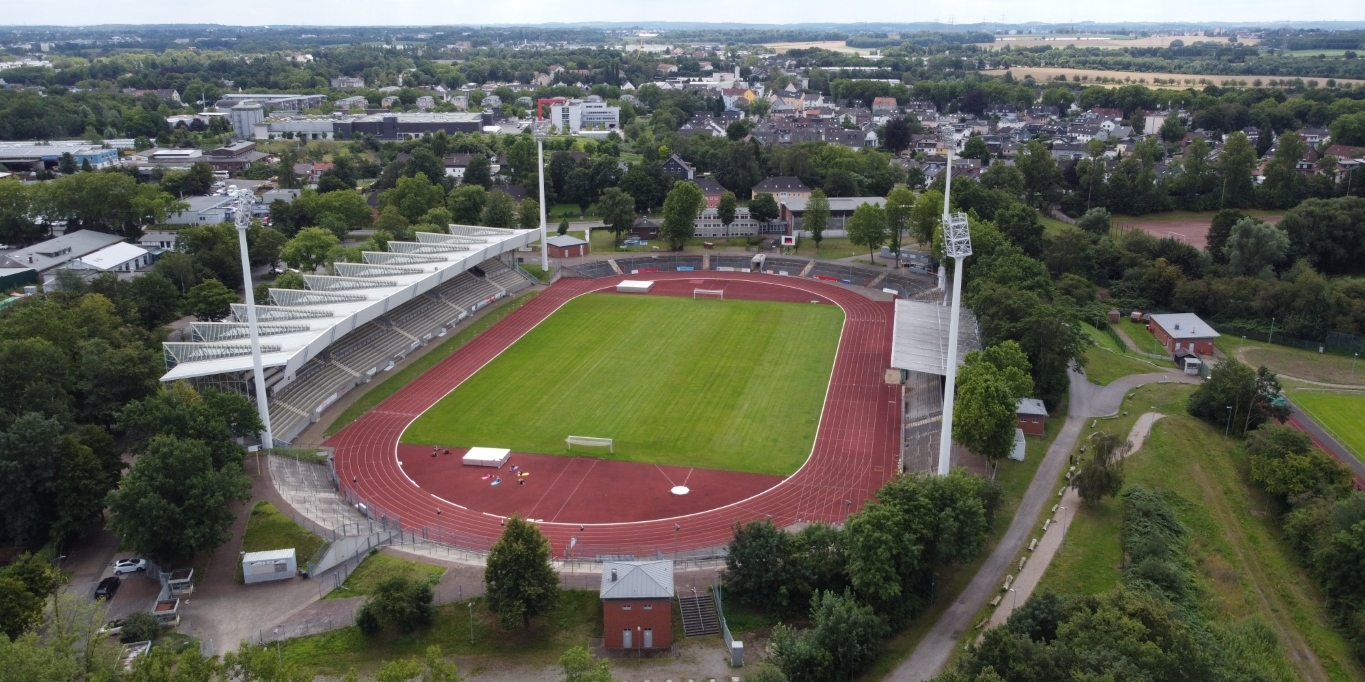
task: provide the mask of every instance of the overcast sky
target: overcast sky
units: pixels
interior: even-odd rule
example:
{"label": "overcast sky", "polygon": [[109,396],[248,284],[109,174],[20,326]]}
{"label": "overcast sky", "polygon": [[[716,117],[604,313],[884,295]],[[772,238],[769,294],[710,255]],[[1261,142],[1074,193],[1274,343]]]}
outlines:
{"label": "overcast sky", "polygon": [[340,25],[531,24],[547,22],[620,21],[682,21],[768,23],[899,21],[983,22],[1164,21],[1192,22],[1207,21],[1246,22],[1365,20],[1365,4],[1356,0],[1147,0],[1143,2],[1066,2],[1043,0],[934,0],[927,2],[874,0],[857,2],[822,0],[589,0],[231,0],[227,2],[199,2],[180,0],[3,0],[0,24],[43,24],[82,25],[122,23],[212,23],[234,25]]}

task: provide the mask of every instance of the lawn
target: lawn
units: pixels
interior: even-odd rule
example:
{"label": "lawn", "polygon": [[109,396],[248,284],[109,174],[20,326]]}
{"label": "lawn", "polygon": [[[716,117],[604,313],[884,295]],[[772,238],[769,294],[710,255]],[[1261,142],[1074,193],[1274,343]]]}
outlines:
{"label": "lawn", "polygon": [[433,349],[417,358],[408,365],[372,386],[358,399],[341,412],[327,428],[324,433],[329,436],[334,434],[430,369],[481,333],[526,303],[539,292],[532,291],[527,294],[499,302],[455,334],[450,334]]}
{"label": "lawn", "polygon": [[403,442],[461,447],[492,446],[545,454],[567,454],[564,438],[570,435],[614,438],[614,453],[595,451],[595,456],[634,461],[786,475],[798,469],[810,453],[831,374],[844,313],[836,306],[733,300],[718,301],[656,296],[639,297],[592,293],[572,300],[417,419],[403,435]]}
{"label": "lawn", "polygon": [[[281,657],[287,662],[297,663],[314,674],[339,676],[352,666],[370,671],[383,661],[424,655],[427,647],[438,644],[445,655],[504,656],[520,665],[553,665],[561,653],[572,646],[586,644],[589,637],[601,636],[601,608],[597,591],[562,590],[556,608],[548,614],[533,620],[529,628],[503,629],[481,599],[470,600],[439,606],[433,625],[407,634],[388,632],[367,638],[354,626],[285,641],[281,644]],[[471,644],[470,601],[472,601],[473,639]]]}
{"label": "lawn", "polygon": [[1106,385],[1116,379],[1133,374],[1141,374],[1159,371],[1165,368],[1153,363],[1122,351],[1118,344],[1107,334],[1098,330],[1089,324],[1083,324],[1083,328],[1096,343],[1095,347],[1088,349],[1085,354],[1086,361],[1085,370],[1087,376],[1091,381],[1100,385]]}
{"label": "lawn", "polygon": [[1134,343],[1143,352],[1159,356],[1163,358],[1169,358],[1170,354],[1153,333],[1146,329],[1146,324],[1142,322],[1133,322],[1125,318],[1119,327]]}
{"label": "lawn", "polygon": [[1311,381],[1338,384],[1365,384],[1361,379],[1365,372],[1365,364],[1361,364],[1355,358],[1266,343],[1248,338],[1244,340],[1240,336],[1224,335],[1215,340],[1215,345],[1228,356],[1241,358],[1245,363],[1255,367],[1263,365],[1272,371],[1290,377]]}
{"label": "lawn", "polygon": [[1361,420],[1365,412],[1365,393],[1344,393],[1308,390],[1294,390],[1287,396],[1301,409],[1306,412],[1319,424],[1331,433],[1335,438],[1359,457],[1365,458],[1365,423]]}
{"label": "lawn", "polygon": [[[1266,497],[1249,485],[1247,460],[1236,440],[1224,440],[1222,432],[1183,413],[1183,400],[1154,401],[1145,386],[1136,398],[1126,402],[1130,416],[1102,423],[1100,428],[1126,434],[1135,418],[1154,402],[1167,417],[1157,422],[1142,449],[1125,462],[1125,486],[1141,484],[1162,492],[1190,532],[1189,554],[1204,594],[1200,607],[1208,619],[1230,625],[1261,619],[1280,632],[1281,646],[1288,648],[1310,649],[1331,680],[1365,680],[1344,639],[1332,627],[1322,599],[1279,539],[1277,513]],[[1039,587],[1069,594],[1093,594],[1119,585],[1122,558],[1118,547],[1121,518],[1118,500],[1108,499],[1093,509],[1082,508],[1074,518],[1064,544]],[[1160,387],[1167,396],[1188,395],[1189,387]]]}
{"label": "lawn", "polygon": [[399,558],[385,553],[376,551],[367,556],[348,577],[341,587],[329,593],[325,599],[338,599],[372,594],[380,583],[392,577],[405,576],[419,581],[426,580],[433,584],[438,581],[445,571],[444,567]]}
{"label": "lawn", "polygon": [[1080,230],[1075,226],[1047,216],[1039,216],[1044,228],[1046,237],[1050,239],[1067,230]]}
{"label": "lawn", "polygon": [[[325,543],[323,538],[299,526],[288,516],[278,511],[270,502],[260,501],[252,507],[243,537],[240,552],[254,552],[290,548],[294,548],[301,569]],[[238,581],[242,579],[240,561],[237,565]]]}

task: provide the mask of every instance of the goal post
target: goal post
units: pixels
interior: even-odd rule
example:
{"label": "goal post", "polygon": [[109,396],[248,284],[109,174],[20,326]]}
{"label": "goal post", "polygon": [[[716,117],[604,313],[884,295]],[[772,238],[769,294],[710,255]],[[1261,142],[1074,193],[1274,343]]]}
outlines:
{"label": "goal post", "polygon": [[693,293],[694,300],[701,298],[709,298],[713,299],[724,300],[724,289],[710,289],[694,288]]}
{"label": "goal post", "polygon": [[607,447],[609,451],[614,454],[613,441],[611,438],[607,438],[576,436],[569,436],[565,439],[568,450],[572,450],[572,445],[577,445],[591,447]]}

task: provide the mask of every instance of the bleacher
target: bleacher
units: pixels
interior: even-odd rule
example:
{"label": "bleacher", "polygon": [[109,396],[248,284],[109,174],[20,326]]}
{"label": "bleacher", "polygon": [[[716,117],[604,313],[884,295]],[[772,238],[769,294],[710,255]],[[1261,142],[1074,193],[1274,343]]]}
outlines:
{"label": "bleacher", "polygon": [[562,276],[567,277],[583,278],[592,279],[611,276],[616,274],[607,261],[592,261],[584,263],[562,266],[561,271]]}
{"label": "bleacher", "polygon": [[520,271],[509,266],[500,259],[492,259],[480,264],[486,278],[509,293],[513,293],[533,284],[531,279]]}
{"label": "bleacher", "polygon": [[789,258],[768,256],[765,261],[765,270],[775,273],[785,272],[790,276],[800,276],[809,263],[806,259]]}
{"label": "bleacher", "polygon": [[489,276],[485,279],[465,271],[431,292],[415,298],[392,310],[385,316],[362,325],[334,342],[325,353],[311,359],[297,372],[294,381],[273,394],[271,405],[272,432],[278,441],[291,442],[310,422],[317,407],[335,393],[343,393],[402,357],[466,315],[482,307],[492,299],[502,297],[507,288],[494,283],[501,280],[516,286],[527,279],[498,259],[480,263],[479,269]]}
{"label": "bleacher", "polygon": [[723,267],[728,267],[733,268],[738,271],[750,271],[752,259],[750,256],[733,256],[716,254],[710,257],[710,266],[712,270],[718,270]]}

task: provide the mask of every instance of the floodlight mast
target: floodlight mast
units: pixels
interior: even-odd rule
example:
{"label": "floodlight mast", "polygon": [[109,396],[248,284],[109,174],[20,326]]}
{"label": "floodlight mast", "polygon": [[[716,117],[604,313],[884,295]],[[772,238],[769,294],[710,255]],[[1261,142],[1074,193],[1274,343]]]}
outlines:
{"label": "floodlight mast", "polygon": [[234,208],[234,223],[237,230],[243,278],[244,296],[247,313],[257,409],[263,426],[263,432],[260,436],[262,447],[266,449],[273,449],[274,444],[263,372],[258,322],[255,307],[253,285],[247,246],[247,232],[251,223],[251,208],[254,204],[254,195],[250,190],[233,188],[231,192]]}
{"label": "floodlight mast", "polygon": [[967,216],[963,213],[950,213],[951,183],[954,141],[950,137],[947,146],[948,150],[945,183],[944,206],[942,217],[944,258],[954,258],[954,268],[948,346],[945,371],[946,375],[939,457],[937,472],[940,476],[948,475],[951,468],[952,436],[959,327],[963,270],[963,262],[972,252]]}
{"label": "floodlight mast", "polygon": [[532,126],[532,133],[537,145],[539,188],[540,232],[542,248],[541,253],[541,268],[544,273],[549,273],[547,218],[545,188],[545,168],[543,156],[543,144],[548,135],[547,122],[539,118]]}

